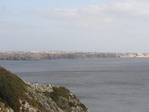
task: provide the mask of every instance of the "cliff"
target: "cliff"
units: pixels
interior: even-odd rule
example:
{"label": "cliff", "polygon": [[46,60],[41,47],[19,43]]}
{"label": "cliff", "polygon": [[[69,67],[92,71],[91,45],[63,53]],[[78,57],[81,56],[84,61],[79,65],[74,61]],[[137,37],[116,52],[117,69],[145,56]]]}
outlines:
{"label": "cliff", "polygon": [[54,59],[77,59],[82,58],[80,59],[89,58],[111,58],[128,57],[149,57],[149,53],[110,53],[94,52],[69,52],[59,51],[39,52],[32,51],[28,52],[23,52],[19,51],[17,52],[0,52],[0,60],[37,60]]}
{"label": "cliff", "polygon": [[82,58],[80,59],[89,58],[105,58],[114,57],[112,58],[119,57],[114,53],[104,53],[88,52],[69,52],[59,51],[39,52],[29,51],[31,52],[23,52],[20,51],[16,52],[0,52],[0,60],[38,60],[53,59],[77,59]]}
{"label": "cliff", "polygon": [[88,112],[88,109],[77,99],[75,95],[74,95],[67,89],[66,88],[52,85],[33,84],[25,82],[18,77],[14,74],[1,67],[0,68],[0,112]]}

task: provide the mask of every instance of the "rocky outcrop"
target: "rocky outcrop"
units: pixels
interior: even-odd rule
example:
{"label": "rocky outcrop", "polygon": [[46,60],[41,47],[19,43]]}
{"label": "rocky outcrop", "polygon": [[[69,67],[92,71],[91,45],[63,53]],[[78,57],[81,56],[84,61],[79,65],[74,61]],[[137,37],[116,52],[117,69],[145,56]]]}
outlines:
{"label": "rocky outcrop", "polygon": [[14,112],[11,108],[6,106],[3,102],[0,101],[0,112]]}
{"label": "rocky outcrop", "polygon": [[0,68],[0,112],[88,112],[88,109],[77,99],[75,95],[74,95],[67,89],[66,88],[53,85],[48,84],[50,85],[36,84],[38,83],[33,84],[26,82],[25,82],[19,78],[15,75],[1,67]]}

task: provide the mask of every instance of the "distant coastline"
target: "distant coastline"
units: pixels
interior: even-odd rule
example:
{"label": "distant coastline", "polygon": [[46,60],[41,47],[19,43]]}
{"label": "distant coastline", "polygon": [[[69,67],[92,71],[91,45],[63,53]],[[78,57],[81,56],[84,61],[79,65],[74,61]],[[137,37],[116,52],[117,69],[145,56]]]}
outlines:
{"label": "distant coastline", "polygon": [[30,52],[22,51],[14,51],[10,52],[0,52],[0,60],[37,60],[54,59],[77,59],[94,58],[113,58],[130,57],[149,57],[149,53],[112,53],[96,52],[73,52],[57,51],[28,51]]}

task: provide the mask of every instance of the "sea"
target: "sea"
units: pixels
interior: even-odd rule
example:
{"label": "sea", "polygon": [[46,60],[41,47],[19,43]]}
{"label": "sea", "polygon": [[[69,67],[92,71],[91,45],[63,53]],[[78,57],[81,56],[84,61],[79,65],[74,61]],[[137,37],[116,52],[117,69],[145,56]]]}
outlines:
{"label": "sea", "polygon": [[88,109],[92,112],[149,112],[149,58],[100,58],[96,59],[62,59],[52,60],[30,61],[0,61],[0,66],[2,66],[14,73],[24,80],[30,82],[34,83],[51,84],[55,85],[64,86],[72,92],[79,98],[81,102],[85,104]]}

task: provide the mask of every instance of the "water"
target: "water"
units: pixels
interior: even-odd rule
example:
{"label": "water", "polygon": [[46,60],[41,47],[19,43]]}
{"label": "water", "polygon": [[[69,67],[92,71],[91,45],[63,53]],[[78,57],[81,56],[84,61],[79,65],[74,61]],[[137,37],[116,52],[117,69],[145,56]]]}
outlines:
{"label": "water", "polygon": [[0,65],[10,70],[15,73],[24,80],[31,82],[35,82],[47,84],[49,83],[67,87],[74,93],[75,93],[80,100],[93,112],[149,112],[149,58],[102,58],[100,59],[84,59],[54,60],[32,61],[0,61]]}

